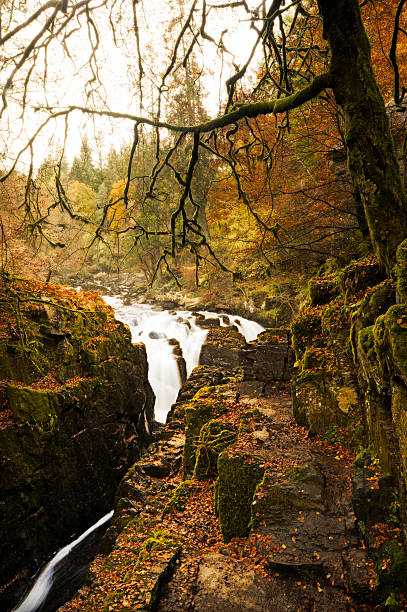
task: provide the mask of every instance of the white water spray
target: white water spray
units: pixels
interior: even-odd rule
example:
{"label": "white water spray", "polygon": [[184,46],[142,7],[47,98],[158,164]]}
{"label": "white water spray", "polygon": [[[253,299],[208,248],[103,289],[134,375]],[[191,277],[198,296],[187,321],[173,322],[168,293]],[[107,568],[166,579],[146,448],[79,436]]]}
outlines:
{"label": "white water spray", "polygon": [[254,340],[264,328],[256,322],[232,315],[224,315],[206,311],[195,313],[181,310],[177,311],[167,311],[155,310],[152,306],[136,304],[132,305],[124,305],[122,300],[118,297],[104,297],[105,301],[114,308],[116,318],[128,325],[131,331],[133,343],[143,342],[146,347],[149,369],[149,381],[156,396],[155,409],[155,419],[159,422],[165,422],[167,413],[176,399],[181,383],[177,362],[172,352],[172,346],[167,342],[171,339],[176,339],[180,344],[185,361],[188,376],[199,363],[201,349],[209,330],[200,328],[196,323],[196,315],[200,314],[207,318],[215,318],[219,319],[221,326],[226,326],[229,319],[231,325],[236,325],[247,341]]}

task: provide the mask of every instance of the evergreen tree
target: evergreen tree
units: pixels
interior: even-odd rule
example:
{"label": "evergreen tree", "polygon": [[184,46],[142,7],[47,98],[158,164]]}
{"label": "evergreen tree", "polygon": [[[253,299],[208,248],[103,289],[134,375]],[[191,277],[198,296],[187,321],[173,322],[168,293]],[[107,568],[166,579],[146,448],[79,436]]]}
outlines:
{"label": "evergreen tree", "polygon": [[69,176],[69,181],[77,181],[86,185],[87,185],[97,192],[98,187],[103,181],[101,174],[94,166],[92,156],[92,151],[89,144],[87,136],[83,136],[79,157],[75,157],[73,161]]}

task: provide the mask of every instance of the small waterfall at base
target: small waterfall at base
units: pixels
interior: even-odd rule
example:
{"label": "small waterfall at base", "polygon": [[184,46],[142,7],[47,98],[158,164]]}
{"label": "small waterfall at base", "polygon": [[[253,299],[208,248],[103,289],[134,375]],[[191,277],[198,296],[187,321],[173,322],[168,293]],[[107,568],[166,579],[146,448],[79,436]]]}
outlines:
{"label": "small waterfall at base", "polygon": [[[68,582],[68,596],[72,594],[75,584],[79,589],[85,578],[88,566],[94,555],[94,548],[89,540],[93,535],[97,544],[101,529],[113,517],[113,511],[111,511],[94,524],[79,537],[68,545],[59,550],[57,554],[50,560],[40,572],[29,592],[12,612],[29,612],[40,611],[47,612],[54,610],[67,601],[65,588],[65,583]],[[52,592],[51,588],[58,580],[58,587],[57,592]],[[76,568],[72,574],[72,567]]]}
{"label": "small waterfall at base", "polygon": [[[172,350],[173,346],[167,341],[174,339],[179,342],[186,364],[188,376],[199,363],[200,351],[208,333],[207,329],[200,328],[195,321],[197,314],[202,315],[206,318],[219,318],[221,326],[236,325],[247,341],[254,340],[264,328],[256,322],[234,315],[223,315],[206,311],[195,313],[187,311],[164,311],[155,309],[149,305],[125,305],[120,297],[104,297],[105,301],[114,308],[116,318],[129,326],[133,343],[141,342],[145,343],[149,368],[149,380],[156,396],[155,409],[155,419],[160,422],[165,422],[167,414],[176,399],[181,383],[177,362]],[[83,583],[87,568],[95,553],[101,533],[112,516],[113,510],[97,522],[74,541],[60,550],[46,565],[35,580],[34,584],[27,594],[12,612],[52,612],[70,598]],[[88,541],[94,535],[94,542]]]}

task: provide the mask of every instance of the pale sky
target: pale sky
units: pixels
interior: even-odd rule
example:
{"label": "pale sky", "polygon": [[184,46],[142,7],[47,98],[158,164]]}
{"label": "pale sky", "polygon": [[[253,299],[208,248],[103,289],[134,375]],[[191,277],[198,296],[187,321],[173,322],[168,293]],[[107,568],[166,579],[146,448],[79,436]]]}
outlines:
{"label": "pale sky", "polygon": [[[71,26],[74,31],[67,41],[70,59],[58,42],[50,44],[47,57],[49,85],[44,89],[41,83],[44,67],[44,54],[40,52],[34,72],[37,82],[32,81],[27,99],[26,120],[22,122],[20,108],[22,92],[17,91],[0,121],[0,135],[11,156],[26,138],[31,135],[46,115],[33,109],[38,106],[65,107],[69,105],[84,105],[83,87],[92,72],[92,61],[86,22],[82,19]],[[117,47],[114,43],[107,10],[103,8],[91,14],[100,35],[99,46],[97,50],[97,64],[104,87],[93,93],[92,101],[95,106],[121,112],[140,114],[136,44],[133,28],[132,14],[128,13],[129,1],[109,0],[109,6],[115,6],[114,15],[116,25]],[[248,15],[241,7],[233,10],[210,10],[205,31],[217,41],[223,30],[227,30],[222,40],[235,57],[225,54],[223,64],[215,45],[208,41],[200,41],[196,56],[198,64],[207,66],[203,82],[207,95],[205,105],[211,117],[218,113],[219,101],[225,101],[225,79],[235,72],[231,60],[240,65],[245,64],[255,39],[255,32],[249,28]],[[178,0],[152,0],[137,4],[141,46],[144,62],[143,96],[145,105],[143,115],[149,114],[152,100],[156,98],[156,89],[161,80],[160,72],[168,63],[167,57],[171,43],[178,35],[181,25],[177,23],[170,28],[171,21],[178,12]],[[132,122],[113,122],[107,119],[83,119],[78,112],[70,121],[71,127],[66,150],[69,162],[79,150],[82,136],[86,132],[90,137],[95,130],[102,138],[104,155],[113,144],[118,149],[122,143],[131,141]],[[64,127],[62,121],[59,126],[49,126],[36,144],[35,166],[39,164],[63,139]],[[51,8],[41,20],[23,31],[22,41],[27,45],[51,13]],[[41,4],[36,0],[26,2],[25,11],[32,12]],[[184,15],[189,12],[193,0],[184,0]],[[202,1],[197,1],[197,24],[202,8]],[[17,24],[27,18],[22,14],[16,15]],[[223,4],[222,0],[212,0],[211,6]],[[2,70],[3,79],[7,78],[9,71]],[[249,6],[253,7],[259,3],[248,1]],[[23,69],[21,73],[24,79],[28,71]],[[5,55],[12,45],[5,45]],[[97,6],[97,0],[92,1],[91,6]]]}

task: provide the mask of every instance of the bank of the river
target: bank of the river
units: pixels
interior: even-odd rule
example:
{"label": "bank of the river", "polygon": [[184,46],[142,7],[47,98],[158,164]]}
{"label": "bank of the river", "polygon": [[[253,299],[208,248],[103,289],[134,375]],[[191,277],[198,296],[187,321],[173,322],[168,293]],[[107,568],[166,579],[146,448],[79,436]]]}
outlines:
{"label": "bank of the river", "polygon": [[116,488],[119,480],[149,442],[153,425],[153,394],[147,379],[147,363],[144,345],[132,345],[128,328],[114,319],[113,310],[96,294],[72,292],[55,285],[15,279],[2,279],[0,290],[0,446],[1,460],[0,483],[1,488],[0,545],[0,609],[9,610],[18,599],[35,569],[74,534],[79,534],[111,509]]}
{"label": "bank of the river", "polygon": [[[313,306],[301,314],[292,326],[296,354],[293,410],[288,390],[293,358],[290,335],[286,329],[268,329],[249,345],[235,328],[209,322],[209,331],[201,353],[201,362],[184,384],[160,436],[126,474],[117,489],[113,519],[90,571],[87,584],[63,611],[162,610],[245,612],[292,610],[404,610],[406,561],[403,536],[405,435],[401,413],[404,405],[404,305],[398,305],[393,281],[382,281],[381,271],[373,257],[346,268],[337,278],[316,279],[309,287]],[[404,286],[405,262],[399,261],[397,294],[404,300],[407,296]]]}
{"label": "bank of the river", "polygon": [[118,490],[113,521],[91,570],[88,584],[64,611],[80,610],[210,610],[243,612],[293,610],[402,610],[406,608],[405,497],[405,352],[406,248],[403,244],[398,252],[397,285],[385,279],[374,257],[351,265],[336,275],[313,281],[310,286],[311,307],[299,315],[292,327],[297,366],[293,380],[294,411],[283,384],[290,351],[284,330],[268,330],[248,347],[233,329],[211,329],[202,352],[201,363],[183,387],[159,442],[127,473]]}
{"label": "bank of the river", "polygon": [[102,295],[120,295],[127,304],[135,303],[155,305],[162,310],[184,309],[190,311],[206,310],[216,312],[222,312],[241,316],[257,322],[265,327],[287,326],[298,310],[298,304],[304,296],[296,296],[292,288],[282,292],[282,296],[270,295],[266,290],[242,288],[222,297],[216,296],[198,287],[195,291],[176,288],[172,282],[162,283],[157,282],[152,286],[146,284],[142,274],[123,273],[116,275],[103,272],[99,272],[93,275],[85,273],[74,274],[61,278],[61,282],[90,291],[95,291]]}
{"label": "bank of the river", "polygon": [[[164,422],[167,413],[176,397],[182,380],[186,381],[186,375],[191,372],[198,363],[202,344],[209,330],[232,323],[242,330],[247,340],[255,338],[262,329],[257,323],[235,316],[217,315],[211,312],[195,313],[184,311],[162,311],[147,305],[125,305],[119,297],[103,298],[114,307],[116,317],[129,327],[134,342],[142,341],[146,348],[149,370],[149,378],[156,397],[155,406],[155,418]],[[70,598],[83,582],[87,565],[95,554],[100,528],[96,528],[89,536],[79,538],[78,543],[73,542],[59,551],[35,580],[34,585],[16,609],[20,612],[47,611],[55,609]]]}

